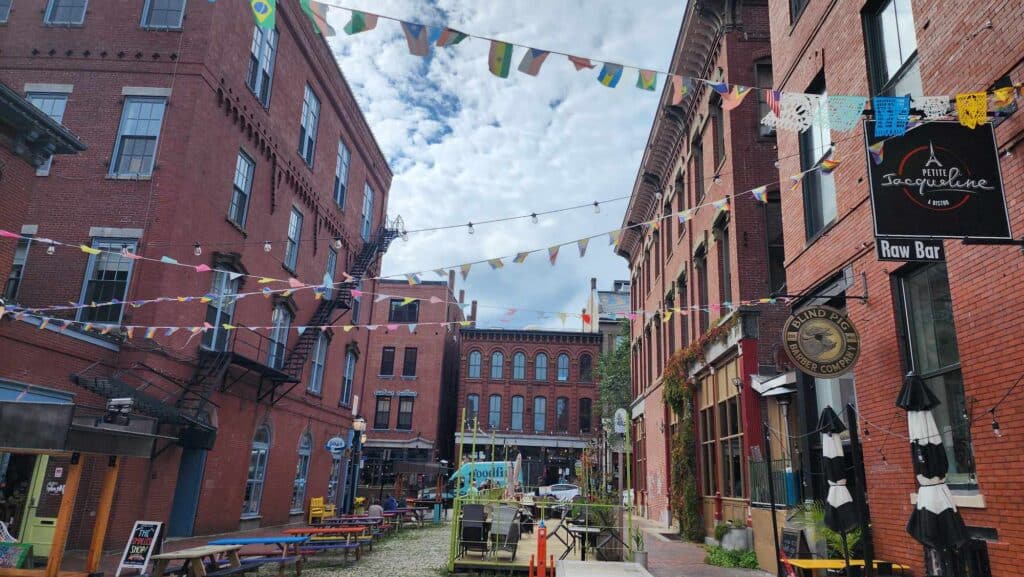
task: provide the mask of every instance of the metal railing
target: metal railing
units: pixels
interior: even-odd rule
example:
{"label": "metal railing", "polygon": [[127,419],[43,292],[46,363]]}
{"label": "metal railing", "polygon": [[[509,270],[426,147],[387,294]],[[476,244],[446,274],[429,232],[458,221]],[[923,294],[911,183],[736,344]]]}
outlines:
{"label": "metal railing", "polygon": [[[792,507],[798,505],[802,502],[802,487],[800,472],[794,469],[790,460],[786,459],[781,459],[771,462],[771,478],[774,485],[775,501],[775,507]],[[769,467],[767,462],[751,460],[749,464],[750,472],[751,504],[768,507],[771,503],[769,488]]]}

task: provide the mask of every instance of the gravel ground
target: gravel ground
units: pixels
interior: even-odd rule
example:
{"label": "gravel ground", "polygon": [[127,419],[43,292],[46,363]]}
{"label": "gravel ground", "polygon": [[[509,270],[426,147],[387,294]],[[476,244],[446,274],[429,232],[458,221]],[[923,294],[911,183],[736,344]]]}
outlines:
{"label": "gravel ground", "polygon": [[[373,551],[364,553],[362,559],[357,562],[350,558],[347,562],[340,561],[341,557],[314,557],[304,564],[302,570],[303,577],[436,577],[448,574],[445,570],[449,545],[450,525],[445,524],[438,526],[429,525],[423,528],[409,528],[374,544]],[[259,575],[276,575],[276,570],[265,566]],[[289,568],[285,575],[293,574]]]}

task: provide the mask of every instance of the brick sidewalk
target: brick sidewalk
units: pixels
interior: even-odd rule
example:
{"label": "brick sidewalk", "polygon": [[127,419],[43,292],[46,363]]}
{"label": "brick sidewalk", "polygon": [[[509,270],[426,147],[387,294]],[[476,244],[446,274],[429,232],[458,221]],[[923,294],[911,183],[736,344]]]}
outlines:
{"label": "brick sidewalk", "polygon": [[701,546],[692,543],[670,540],[660,534],[674,531],[653,524],[643,523],[642,527],[645,532],[645,540],[648,550],[648,571],[656,577],[770,577],[770,574],[757,570],[726,568],[711,566],[704,563],[706,552]]}

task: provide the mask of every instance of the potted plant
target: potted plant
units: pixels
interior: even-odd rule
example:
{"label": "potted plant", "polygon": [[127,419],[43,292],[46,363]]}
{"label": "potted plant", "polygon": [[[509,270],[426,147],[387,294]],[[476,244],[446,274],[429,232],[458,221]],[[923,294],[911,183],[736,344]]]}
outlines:
{"label": "potted plant", "polygon": [[642,530],[638,529],[634,529],[632,537],[633,553],[633,561],[645,568],[647,567],[648,553],[645,547],[645,538]]}
{"label": "potted plant", "polygon": [[743,550],[752,549],[747,528],[745,523],[740,520],[731,520],[727,522],[717,524],[715,528],[715,538],[721,547],[728,550]]}

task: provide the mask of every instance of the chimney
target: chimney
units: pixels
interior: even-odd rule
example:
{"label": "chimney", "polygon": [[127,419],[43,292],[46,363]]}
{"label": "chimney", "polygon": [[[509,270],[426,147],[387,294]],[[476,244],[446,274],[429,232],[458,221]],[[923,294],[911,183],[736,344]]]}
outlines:
{"label": "chimney", "polygon": [[464,303],[465,292],[464,288],[459,291],[459,296],[458,301],[460,304]]}
{"label": "chimney", "polygon": [[[597,288],[597,281],[596,277],[592,277],[591,280],[591,290],[596,290]],[[454,272],[453,270],[452,273]]]}
{"label": "chimney", "polygon": [[454,269],[450,269],[448,276],[448,287],[450,291],[454,291],[455,283],[455,273]]}
{"label": "chimney", "polygon": [[471,320],[473,324],[473,328],[476,328],[477,312],[477,301],[473,300],[471,303],[470,321]]}

